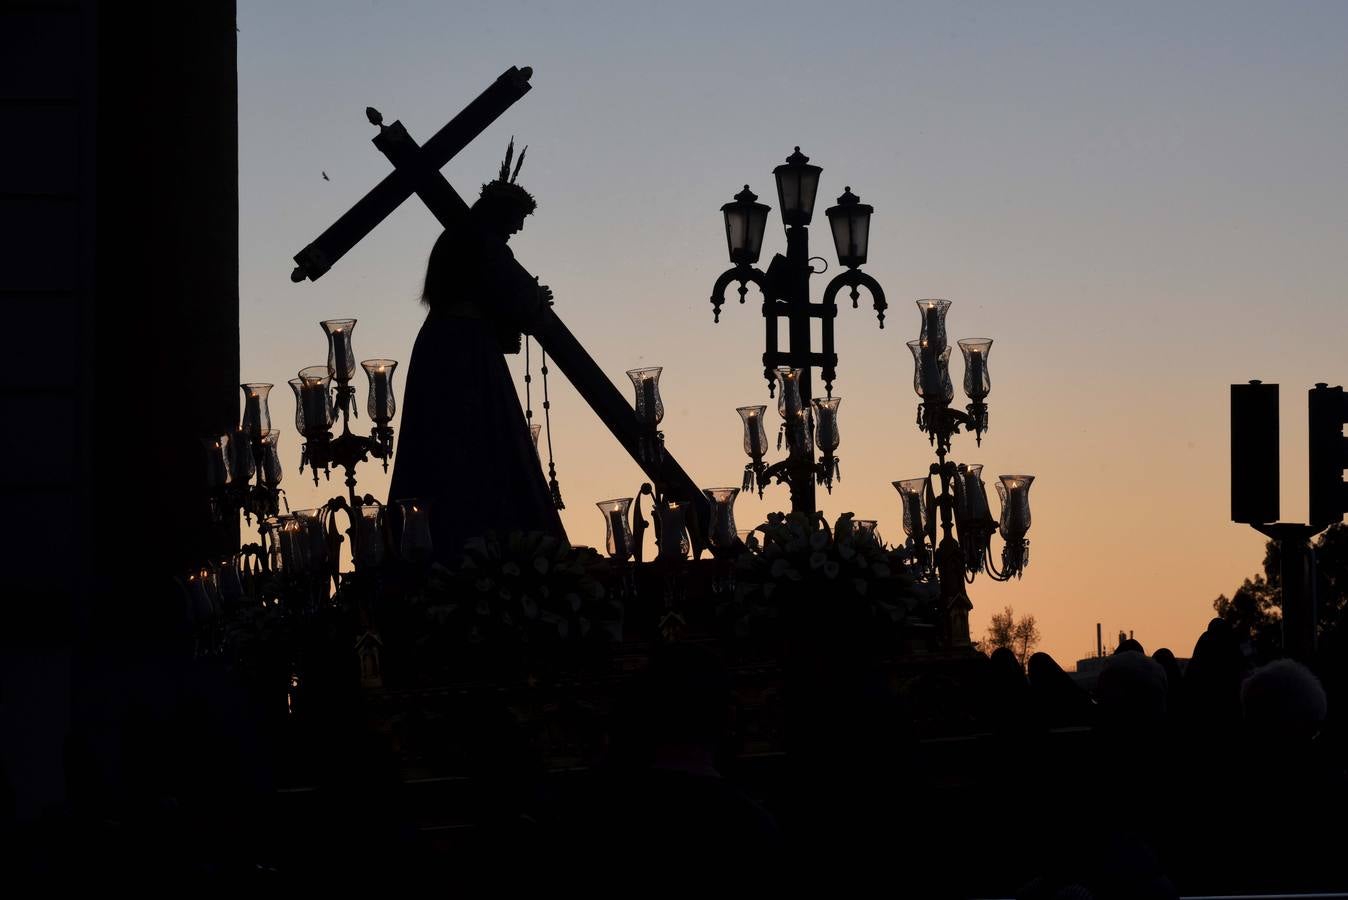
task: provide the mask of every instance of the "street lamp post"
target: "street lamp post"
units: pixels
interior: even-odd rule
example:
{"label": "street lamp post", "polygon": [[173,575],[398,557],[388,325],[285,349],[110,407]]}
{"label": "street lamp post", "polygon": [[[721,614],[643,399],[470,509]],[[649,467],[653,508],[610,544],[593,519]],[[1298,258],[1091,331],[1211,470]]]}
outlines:
{"label": "street lamp post", "polygon": [[[810,277],[825,270],[813,270],[809,248],[809,233],[821,168],[810,164],[799,148],[774,170],[787,244],[786,255],[776,254],[765,272],[757,268],[769,209],[747,186],[722,208],[731,267],[717,279],[710,298],[717,323],[729,284],[737,281],[740,304],[744,304],[750,281],[759,286],[763,296],[762,312],[765,322],[765,349],[762,358],[770,398],[780,386],[779,409],[789,457],[772,465],[765,463],[766,435],[761,418],[763,407],[740,407],[745,429],[745,449],[752,461],[746,467],[745,490],[756,482],[760,495],[771,478],[789,485],[793,512],[815,513],[815,482],[831,487],[840,470],[833,452],[838,444],[837,413],[840,400],[832,395],[837,363],[834,341],[837,293],[848,286],[855,309],[861,286],[869,290],[882,329],[887,305],[879,283],[858,268],[866,262],[871,208],[846,188],[836,205],[827,210],[839,261],[846,269],[830,281],[820,303],[810,302]],[[812,390],[812,369],[820,368],[826,396],[816,400]],[[811,319],[821,320],[822,348],[817,352],[811,347]],[[788,320],[788,346],[784,351],[778,344],[778,319]],[[816,444],[824,456],[816,461]],[[816,425],[825,430],[816,436]]]}

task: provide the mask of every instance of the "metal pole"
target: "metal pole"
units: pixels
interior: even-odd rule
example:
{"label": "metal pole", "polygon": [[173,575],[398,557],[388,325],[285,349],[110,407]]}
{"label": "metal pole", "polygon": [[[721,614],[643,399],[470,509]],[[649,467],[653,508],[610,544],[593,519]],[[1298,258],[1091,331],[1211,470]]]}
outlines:
{"label": "metal pole", "polygon": [[1307,580],[1309,548],[1306,539],[1298,535],[1291,535],[1279,541],[1281,559],[1280,576],[1282,587],[1283,613],[1282,621],[1284,652],[1299,661],[1309,664],[1314,654],[1316,633],[1315,613]]}
{"label": "metal pole", "polygon": [[1253,526],[1260,532],[1278,543],[1281,562],[1279,575],[1281,583],[1283,649],[1286,654],[1308,665],[1314,656],[1316,641],[1316,612],[1314,608],[1313,590],[1309,582],[1309,540],[1322,529],[1316,526],[1293,523],[1278,523]]}
{"label": "metal pole", "polygon": [[[787,229],[787,258],[789,265],[789,279],[786,299],[788,304],[791,365],[802,370],[799,385],[802,407],[809,411],[811,404],[811,319],[809,305],[809,280],[811,272],[809,263],[808,230],[807,226],[794,226]],[[813,514],[816,510],[814,473],[815,459],[811,442],[811,451],[800,455],[799,463],[793,468],[790,484],[792,511]]]}

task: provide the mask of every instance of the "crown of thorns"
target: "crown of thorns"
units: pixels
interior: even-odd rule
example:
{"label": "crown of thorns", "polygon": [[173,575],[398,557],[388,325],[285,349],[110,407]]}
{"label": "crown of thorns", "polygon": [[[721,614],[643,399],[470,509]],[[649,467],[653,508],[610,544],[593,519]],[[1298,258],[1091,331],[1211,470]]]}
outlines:
{"label": "crown of thorns", "polygon": [[533,195],[515,182],[527,152],[527,146],[521,151],[512,172],[510,167],[514,153],[512,136],[504,159],[501,164],[497,179],[484,184],[481,190],[481,197],[509,202],[525,210],[526,214],[531,214],[537,206]]}

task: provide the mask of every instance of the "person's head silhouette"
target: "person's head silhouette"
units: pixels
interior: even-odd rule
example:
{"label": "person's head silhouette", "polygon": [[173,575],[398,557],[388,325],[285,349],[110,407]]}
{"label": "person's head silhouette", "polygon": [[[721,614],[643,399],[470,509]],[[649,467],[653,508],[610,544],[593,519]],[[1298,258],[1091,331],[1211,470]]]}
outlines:
{"label": "person's head silhouette", "polygon": [[[525,155],[523,150],[512,172],[510,165],[513,155],[513,137],[497,178],[483,185],[480,195],[471,207],[469,221],[443,231],[433,246],[428,263],[421,300],[430,309],[458,308],[460,314],[480,300],[482,294],[495,291],[502,283],[493,268],[512,255],[508,249],[503,254],[496,241],[503,243],[523,228],[525,218],[535,210],[536,203],[532,195],[515,181]],[[502,349],[506,352],[518,352],[519,337],[503,340]]]}
{"label": "person's head silhouette", "polygon": [[525,218],[536,210],[536,202],[532,195],[515,181],[527,152],[527,147],[522,150],[512,172],[510,166],[513,154],[513,136],[502,164],[497,179],[483,185],[479,199],[473,204],[472,211],[480,226],[503,240],[522,230]]}

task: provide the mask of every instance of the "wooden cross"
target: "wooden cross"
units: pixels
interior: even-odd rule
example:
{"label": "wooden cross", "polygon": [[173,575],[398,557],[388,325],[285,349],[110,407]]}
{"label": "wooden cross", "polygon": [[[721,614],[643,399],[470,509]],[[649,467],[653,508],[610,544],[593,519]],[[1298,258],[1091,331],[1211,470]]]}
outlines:
{"label": "wooden cross", "polygon": [[[373,142],[396,168],[293,259],[297,265],[291,276],[292,281],[316,280],[415,192],[445,229],[458,228],[470,209],[439,170],[530,89],[531,68],[510,68],[422,146],[417,144],[400,122],[385,126],[376,110],[367,110],[367,115],[381,130]],[[696,526],[691,528],[696,546],[704,546],[704,528],[709,520],[710,502],[668,451],[658,454],[659,460],[641,452],[644,432],[636,413],[550,306],[533,323],[531,333],[625,450],[652,481],[669,497],[691,503],[696,511]],[[516,261],[514,277],[538,281]]]}

